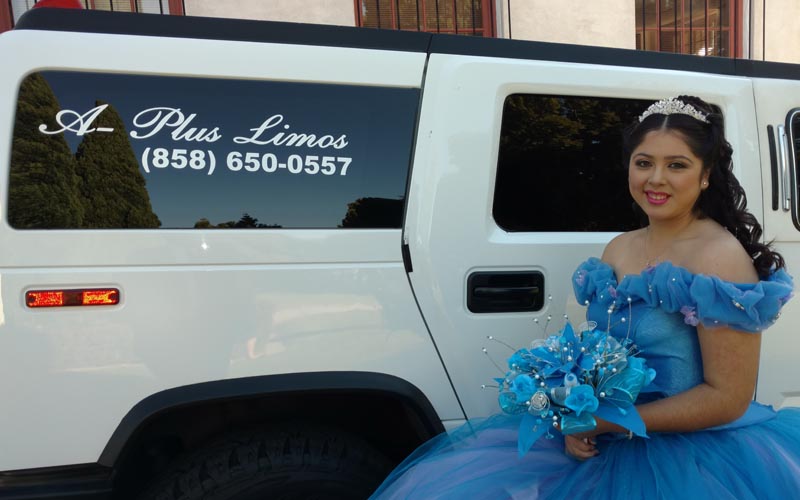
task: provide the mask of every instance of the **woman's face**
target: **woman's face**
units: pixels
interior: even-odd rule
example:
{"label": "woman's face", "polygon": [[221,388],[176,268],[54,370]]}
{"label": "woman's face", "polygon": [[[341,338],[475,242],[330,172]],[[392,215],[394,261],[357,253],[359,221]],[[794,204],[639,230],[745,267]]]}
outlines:
{"label": "woman's face", "polygon": [[693,208],[708,179],[708,172],[703,172],[703,161],[693,154],[681,134],[667,130],[655,130],[646,134],[642,142],[632,153],[629,166],[629,190],[636,203],[640,206],[651,221],[667,221],[693,217]]}

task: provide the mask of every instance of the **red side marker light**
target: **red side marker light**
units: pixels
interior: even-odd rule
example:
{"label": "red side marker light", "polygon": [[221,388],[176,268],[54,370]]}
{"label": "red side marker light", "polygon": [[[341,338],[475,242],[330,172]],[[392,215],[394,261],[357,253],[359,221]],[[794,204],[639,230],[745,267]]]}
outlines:
{"label": "red side marker light", "polygon": [[64,293],[61,291],[32,291],[26,293],[26,302],[29,307],[55,307],[64,305]]}
{"label": "red side marker light", "polygon": [[113,305],[119,303],[119,292],[115,289],[105,289],[101,290],[83,290],[82,305]]}
{"label": "red side marker light", "polygon": [[53,307],[76,306],[85,306],[114,305],[119,303],[119,290],[114,288],[106,289],[82,289],[60,290],[35,290],[26,292],[25,302],[28,307],[33,308]]}

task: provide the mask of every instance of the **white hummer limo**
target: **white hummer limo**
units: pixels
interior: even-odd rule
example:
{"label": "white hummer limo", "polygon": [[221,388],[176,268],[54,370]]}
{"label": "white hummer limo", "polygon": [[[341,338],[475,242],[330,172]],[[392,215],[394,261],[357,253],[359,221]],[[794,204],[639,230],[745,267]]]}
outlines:
{"label": "white hummer limo", "polygon": [[[621,160],[620,130],[652,100],[681,93],[698,95],[722,107],[748,205],[793,270],[800,265],[800,221],[796,158],[800,139],[800,66],[566,45],[283,23],[40,9],[25,14],[16,29],[0,36],[0,370],[0,498],[364,498],[417,444],[446,429],[497,410],[496,392],[480,390],[498,372],[482,348],[499,361],[506,355],[487,335],[521,346],[560,327],[565,314],[581,322],[569,278],[579,262],[598,253],[615,234],[636,227]],[[776,407],[800,402],[800,344],[796,333],[800,311],[797,300],[786,307],[783,318],[764,335],[757,398]]]}

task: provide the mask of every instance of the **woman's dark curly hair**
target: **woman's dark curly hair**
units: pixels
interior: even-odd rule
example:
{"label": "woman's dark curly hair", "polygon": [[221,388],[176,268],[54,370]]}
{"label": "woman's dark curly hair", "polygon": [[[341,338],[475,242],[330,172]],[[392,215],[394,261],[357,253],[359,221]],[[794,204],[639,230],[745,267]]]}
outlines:
{"label": "woman's dark curly hair", "polygon": [[[783,257],[761,241],[762,229],[756,218],[748,211],[745,192],[732,172],[732,147],[725,138],[723,116],[719,108],[693,96],[678,96],[678,100],[690,105],[707,116],[708,124],[685,114],[651,114],[641,122],[637,120],[625,130],[623,140],[623,157],[627,166],[634,150],[643,140],[646,134],[654,130],[668,130],[680,133],[696,157],[702,158],[704,171],[709,171],[708,187],[702,191],[693,209],[698,217],[709,217],[724,227],[737,238],[752,259],[758,275],[762,278],[767,277],[772,270],[784,267],[785,263]],[[634,203],[634,209],[641,220],[646,221],[646,216],[640,207]]]}

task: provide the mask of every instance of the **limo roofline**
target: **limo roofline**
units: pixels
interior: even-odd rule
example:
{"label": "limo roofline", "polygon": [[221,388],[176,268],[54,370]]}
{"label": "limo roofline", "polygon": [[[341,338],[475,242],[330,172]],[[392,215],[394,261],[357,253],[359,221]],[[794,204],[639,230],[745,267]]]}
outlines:
{"label": "limo roofline", "polygon": [[491,57],[569,62],[615,66],[650,68],[736,76],[800,80],[800,64],[698,56],[636,50],[520,40],[499,39],[418,32],[281,22],[133,13],[62,9],[35,9],[27,11],[15,26],[15,30],[41,30],[187,38],[342,47],[401,51],[434,54],[472,55]]}
{"label": "limo roofline", "polygon": [[427,52],[431,36],[429,33],[373,29],[359,29],[343,26],[219,18],[69,9],[30,9],[21,16],[13,30],[37,30],[166,37],[265,43],[275,43],[402,51],[423,53]]}
{"label": "limo roofline", "polygon": [[478,56],[566,62],[615,66],[675,70],[703,73],[750,77],[800,80],[800,64],[759,61],[708,56],[699,56],[661,52],[534,41],[484,38],[437,34],[433,36],[429,53]]}

